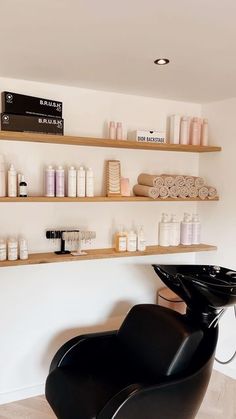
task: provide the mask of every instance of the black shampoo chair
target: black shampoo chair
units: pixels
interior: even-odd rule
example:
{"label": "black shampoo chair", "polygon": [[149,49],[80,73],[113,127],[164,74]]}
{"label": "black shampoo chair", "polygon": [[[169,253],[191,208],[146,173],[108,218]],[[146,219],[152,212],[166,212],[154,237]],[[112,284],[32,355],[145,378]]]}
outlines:
{"label": "black shampoo chair", "polygon": [[53,360],[46,385],[46,396],[55,413],[59,419],[186,419],[194,418],[204,396],[211,372],[217,337],[217,333],[215,329],[205,336],[204,331],[196,325],[188,321],[186,317],[162,307],[147,304],[134,306],[127,316],[118,332],[112,332],[93,334],[76,337],[68,342],[58,351]]}
{"label": "black shampoo chair", "polygon": [[80,336],[69,341],[58,351],[52,362],[46,385],[46,397],[59,419],[193,419],[196,415],[205,393],[211,374],[218,334],[218,320],[225,308],[236,303],[236,272],[219,266],[201,265],[153,265],[154,269],[163,282],[183,299],[187,305],[187,314],[183,315],[168,309],[153,305],[138,305],[133,307],[124,321],[119,331]]}

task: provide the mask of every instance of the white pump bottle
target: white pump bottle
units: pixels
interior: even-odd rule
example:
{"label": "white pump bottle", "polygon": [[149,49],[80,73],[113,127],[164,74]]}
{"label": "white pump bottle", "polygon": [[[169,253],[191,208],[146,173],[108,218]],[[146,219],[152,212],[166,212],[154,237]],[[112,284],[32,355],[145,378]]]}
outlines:
{"label": "white pump bottle", "polygon": [[161,246],[168,247],[170,244],[170,233],[171,223],[170,225],[168,214],[164,213],[163,212],[161,220],[159,223],[159,245]]}
{"label": "white pump bottle", "polygon": [[169,242],[170,246],[178,246],[180,243],[180,223],[177,221],[175,213],[171,215],[170,226],[170,237]]}
{"label": "white pump bottle", "polygon": [[182,245],[191,245],[192,243],[192,222],[190,214],[186,213],[185,212],[183,220],[181,223],[181,230],[180,241]]}

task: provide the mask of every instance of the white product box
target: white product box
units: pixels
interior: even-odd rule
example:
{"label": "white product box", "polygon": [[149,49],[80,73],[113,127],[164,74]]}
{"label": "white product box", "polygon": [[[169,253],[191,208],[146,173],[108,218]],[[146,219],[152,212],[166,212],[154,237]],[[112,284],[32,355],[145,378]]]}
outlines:
{"label": "white product box", "polygon": [[137,131],[133,131],[128,134],[128,138],[131,140],[139,142],[154,143],[166,143],[166,135],[164,131],[150,130],[135,130]]}

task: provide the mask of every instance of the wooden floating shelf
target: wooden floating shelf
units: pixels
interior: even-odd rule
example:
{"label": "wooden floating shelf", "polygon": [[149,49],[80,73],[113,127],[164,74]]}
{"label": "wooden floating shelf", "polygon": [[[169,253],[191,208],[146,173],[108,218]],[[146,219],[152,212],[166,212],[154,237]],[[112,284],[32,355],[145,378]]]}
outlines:
{"label": "wooden floating shelf", "polygon": [[75,197],[77,198],[67,197],[61,198],[55,197],[49,198],[51,197],[37,196],[33,196],[31,197],[27,197],[23,198],[19,197],[0,197],[0,203],[10,203],[17,202],[21,203],[38,202],[56,202],[54,203],[62,202],[60,203],[67,202],[72,202],[76,203],[83,202],[139,202],[166,202],[164,201],[173,202],[203,202],[218,201],[219,197],[212,199],[207,199],[203,200],[199,198],[171,198],[169,197],[164,199],[160,198],[154,199],[147,197],[132,196],[128,197],[108,197],[104,196],[86,197]]}
{"label": "wooden floating shelf", "polygon": [[217,250],[217,247],[210,245],[204,244],[195,245],[185,246],[184,245],[167,247],[155,246],[148,246],[144,252],[137,251],[135,252],[130,252],[118,253],[112,248],[99,249],[87,250],[87,255],[77,256],[73,256],[69,254],[65,255],[57,255],[54,253],[40,253],[30,254],[28,260],[4,261],[0,262],[0,267],[6,267],[24,265],[29,265],[42,264],[63,262],[82,261],[86,260],[105,259],[132,257],[142,256],[157,255],[170,254],[181,253],[198,252],[213,251]]}
{"label": "wooden floating shelf", "polygon": [[100,138],[96,138],[73,136],[63,135],[65,136],[43,134],[37,133],[14,132],[6,131],[0,131],[0,140],[19,141],[59,144],[84,146],[101,147],[121,148],[130,149],[150,150],[167,151],[190,152],[195,152],[199,153],[204,152],[212,152],[221,151],[221,147],[215,146],[199,146],[189,145],[171,144],[165,143],[167,144],[140,143],[135,141],[123,140],[115,140]]}

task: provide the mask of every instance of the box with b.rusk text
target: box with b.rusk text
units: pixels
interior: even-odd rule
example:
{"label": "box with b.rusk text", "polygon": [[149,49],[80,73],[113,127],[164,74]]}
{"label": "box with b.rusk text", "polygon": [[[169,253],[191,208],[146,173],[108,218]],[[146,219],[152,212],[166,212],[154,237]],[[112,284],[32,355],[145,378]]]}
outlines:
{"label": "box with b.rusk text", "polygon": [[55,118],[39,116],[32,116],[16,115],[12,114],[2,113],[1,116],[1,130],[4,131],[32,132],[51,134],[60,135],[64,135],[64,120],[61,118]]}
{"label": "box with b.rusk text", "polygon": [[35,115],[42,116],[55,117],[62,118],[62,109],[63,105],[62,102],[53,100],[47,99],[31,96],[19,94],[13,92],[4,91],[2,94],[2,112],[7,113],[23,115]]}

